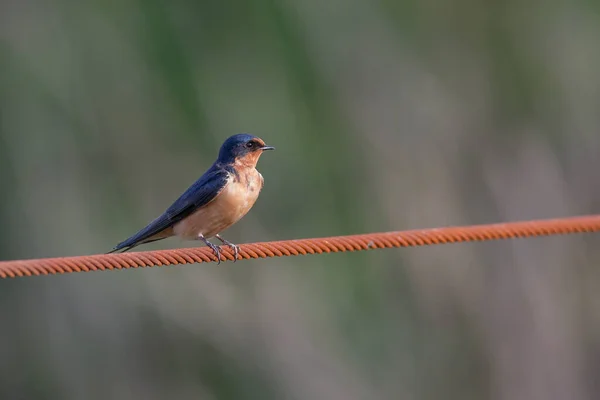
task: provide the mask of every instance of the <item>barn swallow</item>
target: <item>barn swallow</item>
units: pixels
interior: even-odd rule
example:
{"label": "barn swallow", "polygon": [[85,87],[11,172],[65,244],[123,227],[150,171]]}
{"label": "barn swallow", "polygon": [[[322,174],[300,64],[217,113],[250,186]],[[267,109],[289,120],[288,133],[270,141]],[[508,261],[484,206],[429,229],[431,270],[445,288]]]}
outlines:
{"label": "barn swallow", "polygon": [[120,243],[109,252],[127,251],[139,245],[175,236],[188,240],[200,240],[213,250],[220,264],[221,259],[220,246],[211,243],[208,239],[214,237],[234,250],[234,261],[238,259],[239,247],[218,234],[240,220],[254,205],[264,184],[264,178],[255,168],[263,151],[275,149],[266,145],[262,139],[248,134],[237,134],[226,139],[221,148],[217,159],[209,169],[176,200],[165,212],[133,236]]}

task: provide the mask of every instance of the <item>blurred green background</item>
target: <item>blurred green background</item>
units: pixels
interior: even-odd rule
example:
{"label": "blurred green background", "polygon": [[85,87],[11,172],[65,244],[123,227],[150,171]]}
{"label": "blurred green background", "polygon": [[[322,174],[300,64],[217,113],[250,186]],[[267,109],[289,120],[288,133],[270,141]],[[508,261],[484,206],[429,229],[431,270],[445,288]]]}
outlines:
{"label": "blurred green background", "polygon": [[[259,160],[266,186],[253,210],[223,236],[236,243],[577,215],[598,211],[600,204],[600,3],[596,1],[369,1],[209,0],[71,1],[6,0],[0,6],[0,260],[103,253],[156,217],[214,161],[221,142],[231,134],[249,131],[277,148]],[[596,234],[565,237],[340,254],[21,279],[0,282],[0,399],[589,399],[600,396],[600,254]],[[197,245],[172,239],[145,246],[142,250]]]}

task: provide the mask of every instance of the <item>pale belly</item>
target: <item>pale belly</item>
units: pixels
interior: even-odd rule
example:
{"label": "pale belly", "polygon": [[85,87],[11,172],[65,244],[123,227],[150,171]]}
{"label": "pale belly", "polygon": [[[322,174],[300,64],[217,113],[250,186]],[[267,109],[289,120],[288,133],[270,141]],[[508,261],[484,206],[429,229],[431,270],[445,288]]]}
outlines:
{"label": "pale belly", "polygon": [[174,225],[173,232],[176,235],[186,239],[197,239],[201,234],[206,238],[212,237],[238,221],[250,210],[255,203],[258,197],[262,187],[262,177],[258,171],[255,170],[246,177],[237,182],[232,179],[218,196],[211,202],[198,210],[183,220]]}

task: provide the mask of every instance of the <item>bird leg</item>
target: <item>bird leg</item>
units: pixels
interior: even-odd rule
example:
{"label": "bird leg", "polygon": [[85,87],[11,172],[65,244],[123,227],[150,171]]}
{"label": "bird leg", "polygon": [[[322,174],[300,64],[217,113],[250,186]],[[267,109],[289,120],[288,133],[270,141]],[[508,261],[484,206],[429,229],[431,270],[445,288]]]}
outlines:
{"label": "bird leg", "polygon": [[220,264],[221,260],[221,256],[220,247],[214,244],[209,241],[201,234],[199,236],[198,234],[198,239],[202,240],[208,247],[212,249],[215,254],[217,258],[218,264]]}
{"label": "bird leg", "polygon": [[223,238],[218,234],[216,234],[215,237],[221,241],[224,244],[232,248],[234,253],[234,262],[236,262],[238,258],[239,250],[239,246],[238,246],[227,240]]}

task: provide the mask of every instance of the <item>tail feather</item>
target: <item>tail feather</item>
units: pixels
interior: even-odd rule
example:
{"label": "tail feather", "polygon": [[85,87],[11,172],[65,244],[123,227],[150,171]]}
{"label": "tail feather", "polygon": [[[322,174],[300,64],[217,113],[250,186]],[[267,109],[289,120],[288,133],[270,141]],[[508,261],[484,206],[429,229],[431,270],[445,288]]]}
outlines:
{"label": "tail feather", "polygon": [[113,249],[105,253],[106,254],[119,253],[123,253],[128,251],[140,244],[135,244],[137,245],[125,246],[120,247],[118,246],[114,247]]}
{"label": "tail feather", "polygon": [[104,254],[119,253],[123,253],[128,251],[142,244],[145,244],[150,243],[164,239],[166,239],[166,237],[162,237],[158,238],[154,238],[149,240],[141,241],[129,244],[129,240],[120,243],[111,250]]}

